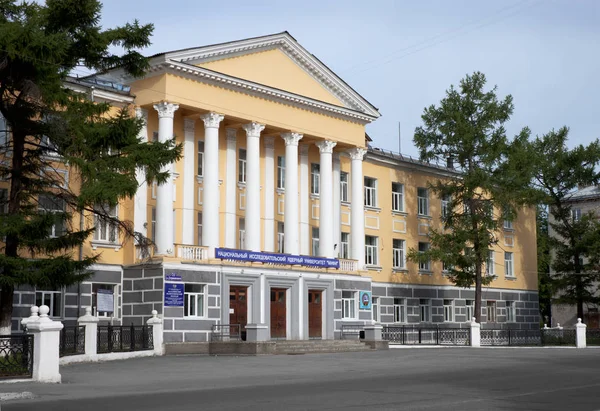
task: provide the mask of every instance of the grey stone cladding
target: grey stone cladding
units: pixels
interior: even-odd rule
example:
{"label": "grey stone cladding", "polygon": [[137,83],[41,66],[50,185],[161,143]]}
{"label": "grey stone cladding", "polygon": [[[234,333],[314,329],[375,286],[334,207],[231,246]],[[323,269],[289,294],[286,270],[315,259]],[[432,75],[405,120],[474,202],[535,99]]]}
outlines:
{"label": "grey stone cladding", "polygon": [[[353,325],[357,325],[361,326],[371,321],[372,317],[371,310],[360,310],[359,291],[371,291],[371,281],[348,279],[335,279],[334,297],[334,338],[338,339],[341,337],[342,325],[352,326]],[[343,298],[342,300],[343,291],[349,291],[353,293],[355,315],[353,319],[343,319]]]}

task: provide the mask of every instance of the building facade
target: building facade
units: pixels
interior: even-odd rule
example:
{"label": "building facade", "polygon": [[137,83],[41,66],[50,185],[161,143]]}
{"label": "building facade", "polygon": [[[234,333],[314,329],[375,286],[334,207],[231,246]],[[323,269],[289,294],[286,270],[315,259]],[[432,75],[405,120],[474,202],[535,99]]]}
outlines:
{"label": "building facade", "polygon": [[[174,136],[183,147],[183,158],[171,166],[171,183],[147,185],[140,169],[138,194],[113,210],[117,216],[134,222],[135,229],[154,241],[152,248],[120,237],[113,227],[100,224],[84,252],[103,252],[90,281],[62,290],[20,289],[15,298],[15,327],[31,303],[49,303],[55,316],[71,322],[89,305],[103,320],[126,324],[142,324],[156,309],[163,317],[166,343],[206,342],[214,324],[263,325],[271,339],[337,338],[343,324],[364,324],[373,321],[389,324],[431,324],[443,326],[465,326],[474,311],[474,290],[454,287],[438,262],[416,264],[406,260],[408,250],[428,247],[428,229],[439,226],[445,202],[428,190],[428,183],[451,175],[454,171],[369,147],[364,127],[381,116],[377,109],[286,33],[160,54],[152,57],[149,73],[142,79],[134,79],[117,70],[74,84],[93,83],[107,101],[134,105],[136,114],[146,122],[139,137],[144,141],[166,141]],[[483,292],[482,321],[486,327],[537,328],[539,324],[537,286],[535,211],[522,209],[514,221],[505,221],[498,246],[491,250],[486,270],[496,278]],[[126,84],[128,92],[114,91],[114,84]]]}

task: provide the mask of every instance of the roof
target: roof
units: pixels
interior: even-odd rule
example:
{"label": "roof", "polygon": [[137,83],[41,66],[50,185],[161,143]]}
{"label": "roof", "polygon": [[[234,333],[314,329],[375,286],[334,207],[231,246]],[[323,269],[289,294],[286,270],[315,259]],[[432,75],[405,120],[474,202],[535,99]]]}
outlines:
{"label": "roof", "polygon": [[595,199],[600,198],[600,186],[594,185],[583,187],[572,193],[568,198],[573,201],[582,201]]}
{"label": "roof", "polygon": [[395,161],[398,165],[402,165],[414,167],[419,167],[428,169],[433,173],[449,175],[456,175],[460,172],[454,168],[450,168],[445,165],[441,165],[437,163],[426,162],[415,158],[409,155],[398,153],[383,149],[369,146],[368,148],[367,157],[381,157]]}

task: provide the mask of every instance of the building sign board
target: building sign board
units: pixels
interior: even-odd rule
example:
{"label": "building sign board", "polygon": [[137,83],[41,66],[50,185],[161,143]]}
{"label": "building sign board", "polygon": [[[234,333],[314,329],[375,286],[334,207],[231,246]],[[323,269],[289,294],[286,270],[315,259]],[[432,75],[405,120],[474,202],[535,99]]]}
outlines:
{"label": "building sign board", "polygon": [[270,264],[289,265],[297,265],[309,267],[326,268],[331,268],[340,269],[340,263],[338,259],[319,257],[305,256],[260,252],[254,252],[246,250],[215,248],[215,257],[219,259],[252,262],[258,262]]}
{"label": "building sign board", "polygon": [[164,307],[184,307],[184,283],[178,283],[172,282],[170,283],[165,283],[164,296]]}
{"label": "building sign board", "polygon": [[371,292],[369,291],[360,291],[359,294],[359,308],[362,310],[370,310],[372,301]]}
{"label": "building sign board", "polygon": [[102,289],[97,289],[97,312],[101,312],[112,313],[114,312],[114,294],[112,290]]}

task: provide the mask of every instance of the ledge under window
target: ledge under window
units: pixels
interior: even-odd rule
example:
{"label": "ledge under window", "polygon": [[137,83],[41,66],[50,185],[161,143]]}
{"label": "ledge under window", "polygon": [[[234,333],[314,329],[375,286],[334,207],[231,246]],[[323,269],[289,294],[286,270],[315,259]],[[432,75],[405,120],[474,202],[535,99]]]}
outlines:
{"label": "ledge under window", "polygon": [[285,189],[283,188],[276,188],[276,190],[277,194],[282,195],[280,194],[285,194]]}
{"label": "ledge under window", "polygon": [[203,176],[197,175],[196,178],[197,183],[202,184],[203,182]]}
{"label": "ledge under window", "polygon": [[366,265],[366,268],[367,270],[380,271],[378,272],[382,271],[382,267],[381,266],[371,265]]}
{"label": "ledge under window", "polygon": [[98,248],[111,248],[115,250],[115,251],[119,251],[122,247],[123,246],[119,243],[114,243],[98,241],[91,241],[91,245],[93,250],[95,250]]}
{"label": "ledge under window", "polygon": [[394,267],[396,268],[392,268],[392,270],[394,273],[407,274],[408,274],[408,269],[406,268]]}
{"label": "ledge under window", "polygon": [[373,211],[379,213],[381,212],[381,208],[380,207],[368,206],[365,205],[364,208],[365,211]]}
{"label": "ledge under window", "polygon": [[433,220],[432,219],[434,218],[430,215],[424,215],[418,214],[417,217],[421,219]]}
{"label": "ledge under window", "polygon": [[513,228],[509,228],[503,227],[503,231],[505,232],[509,232],[512,233],[516,230]]}
{"label": "ledge under window", "polygon": [[515,281],[517,280],[516,276],[505,276],[505,279],[511,281]]}
{"label": "ledge under window", "polygon": [[392,215],[404,216],[408,216],[408,213],[404,211],[392,210]]}
{"label": "ledge under window", "polygon": [[311,199],[314,200],[318,199],[320,198],[320,194],[315,194],[311,193],[310,196]]}
{"label": "ledge under window", "polygon": [[431,276],[433,275],[433,271],[429,270],[420,270],[419,269],[418,274],[422,275],[426,275]]}
{"label": "ledge under window", "polygon": [[237,185],[239,189],[245,189],[246,187],[246,183],[240,182],[238,181]]}

